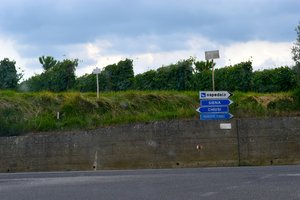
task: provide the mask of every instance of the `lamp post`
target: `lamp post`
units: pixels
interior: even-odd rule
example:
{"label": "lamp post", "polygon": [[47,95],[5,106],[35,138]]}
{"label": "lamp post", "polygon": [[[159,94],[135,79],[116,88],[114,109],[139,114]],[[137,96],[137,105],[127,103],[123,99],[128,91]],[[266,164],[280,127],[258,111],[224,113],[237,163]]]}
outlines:
{"label": "lamp post", "polygon": [[213,91],[215,91],[215,87],[214,74],[214,68],[213,59],[218,59],[220,57],[219,54],[219,50],[215,50],[213,51],[206,51],[205,54],[205,58],[207,61],[212,60],[212,85]]}
{"label": "lamp post", "polygon": [[99,99],[99,85],[98,74],[102,73],[101,72],[101,71],[97,66],[93,71],[93,72],[91,73],[96,74],[96,78],[97,90],[97,99]]}

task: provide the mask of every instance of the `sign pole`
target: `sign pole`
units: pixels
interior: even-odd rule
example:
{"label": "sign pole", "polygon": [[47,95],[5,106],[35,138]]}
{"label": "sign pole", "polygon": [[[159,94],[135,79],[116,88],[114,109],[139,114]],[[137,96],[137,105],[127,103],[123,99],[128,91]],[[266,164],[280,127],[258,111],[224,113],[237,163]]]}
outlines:
{"label": "sign pole", "polygon": [[205,58],[209,63],[209,60],[212,60],[212,88],[213,86],[212,90],[215,91],[215,87],[214,74],[214,64],[213,59],[217,59],[220,58],[219,54],[219,50],[215,50],[213,51],[206,51],[205,54]]}
{"label": "sign pole", "polygon": [[97,88],[97,99],[99,99],[99,84],[98,77],[98,73],[96,74]]}
{"label": "sign pole", "polygon": [[99,80],[98,76],[101,72],[101,71],[97,66],[93,71],[93,72],[91,73],[96,74],[96,78],[97,92],[97,99],[99,99]]}
{"label": "sign pole", "polygon": [[213,91],[215,91],[215,86],[214,73],[214,63],[212,58],[212,83],[213,89],[212,87]]}

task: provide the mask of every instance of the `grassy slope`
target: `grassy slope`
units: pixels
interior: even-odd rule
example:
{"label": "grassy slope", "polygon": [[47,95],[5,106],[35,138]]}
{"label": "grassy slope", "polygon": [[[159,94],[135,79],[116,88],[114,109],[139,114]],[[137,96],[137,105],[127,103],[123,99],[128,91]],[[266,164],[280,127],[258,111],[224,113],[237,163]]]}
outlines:
{"label": "grassy slope", "polygon": [[[171,91],[147,92],[135,91],[117,92],[101,93],[99,100],[94,93],[59,93],[57,94],[48,92],[34,93],[18,93],[10,91],[0,91],[0,135],[17,135],[32,132],[56,130],[85,129],[92,129],[101,126],[136,122],[153,121],[168,119],[183,118],[198,118],[199,114],[195,110],[199,105],[198,92],[179,92]],[[237,117],[292,116],[299,115],[299,110],[295,104],[291,93],[264,94],[248,93],[237,93],[231,98],[235,103],[230,106],[230,111]],[[57,112],[60,112],[60,120],[55,119]]]}

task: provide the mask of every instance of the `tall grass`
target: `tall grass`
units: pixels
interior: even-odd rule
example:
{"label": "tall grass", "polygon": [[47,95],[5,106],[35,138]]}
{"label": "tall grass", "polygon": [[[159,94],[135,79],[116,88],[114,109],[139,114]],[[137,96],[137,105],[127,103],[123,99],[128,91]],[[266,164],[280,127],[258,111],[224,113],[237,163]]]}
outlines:
{"label": "tall grass", "polygon": [[[12,91],[0,91],[0,136],[17,135],[25,134],[29,132],[52,131],[79,129],[93,129],[97,127],[118,124],[141,122],[183,118],[198,118],[198,114],[195,110],[199,105],[199,101],[198,92],[156,91],[136,91],[114,92],[101,93],[98,100],[95,93],[80,93],[76,92],[56,93],[45,92],[33,93],[19,93]],[[234,102],[230,107],[230,111],[237,117],[277,116],[284,115],[298,115],[299,108],[295,102],[294,93],[263,94],[235,92],[232,98]],[[60,118],[56,119],[59,111]]]}

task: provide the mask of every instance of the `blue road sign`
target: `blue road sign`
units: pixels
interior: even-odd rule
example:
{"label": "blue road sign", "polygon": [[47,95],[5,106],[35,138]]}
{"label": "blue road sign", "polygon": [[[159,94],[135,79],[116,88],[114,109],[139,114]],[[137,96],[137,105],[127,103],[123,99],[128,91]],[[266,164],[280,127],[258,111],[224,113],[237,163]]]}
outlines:
{"label": "blue road sign", "polygon": [[205,113],[228,113],[229,111],[229,107],[227,106],[215,106],[213,107],[201,107],[197,109],[198,112]]}
{"label": "blue road sign", "polygon": [[200,100],[200,106],[227,106],[233,103],[234,102],[229,99],[217,99],[215,100]]}
{"label": "blue road sign", "polygon": [[232,118],[233,116],[232,114],[228,113],[218,113],[220,114],[214,113],[201,113],[200,115],[200,119],[203,120],[227,120]]}

